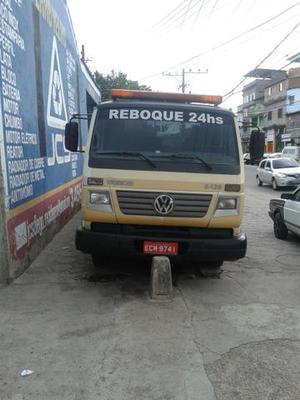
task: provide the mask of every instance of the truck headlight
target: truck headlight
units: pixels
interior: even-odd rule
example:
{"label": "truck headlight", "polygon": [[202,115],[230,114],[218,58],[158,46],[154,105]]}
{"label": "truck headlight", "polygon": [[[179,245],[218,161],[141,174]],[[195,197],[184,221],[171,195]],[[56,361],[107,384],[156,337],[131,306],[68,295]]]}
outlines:
{"label": "truck headlight", "polygon": [[93,204],[110,204],[110,200],[109,193],[107,192],[90,192],[90,203]]}
{"label": "truck headlight", "polygon": [[112,211],[111,202],[109,192],[103,191],[92,191],[94,192],[89,192],[89,208],[91,208],[99,211],[110,212]]}
{"label": "truck headlight", "polygon": [[217,209],[236,209],[237,207],[237,198],[219,198],[217,206]]}
{"label": "truck headlight", "polygon": [[220,197],[218,200],[214,216],[217,217],[231,216],[238,215],[239,207],[239,199],[235,197]]}

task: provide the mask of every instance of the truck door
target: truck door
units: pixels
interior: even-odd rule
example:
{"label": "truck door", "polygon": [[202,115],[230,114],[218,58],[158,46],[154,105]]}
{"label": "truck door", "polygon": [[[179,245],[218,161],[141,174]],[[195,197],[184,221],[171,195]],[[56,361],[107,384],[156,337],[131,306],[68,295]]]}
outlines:
{"label": "truck door", "polygon": [[300,189],[298,189],[298,190],[295,194],[293,199],[291,200],[286,200],[284,207],[284,219],[286,224],[288,228],[289,229],[295,233],[300,235]]}

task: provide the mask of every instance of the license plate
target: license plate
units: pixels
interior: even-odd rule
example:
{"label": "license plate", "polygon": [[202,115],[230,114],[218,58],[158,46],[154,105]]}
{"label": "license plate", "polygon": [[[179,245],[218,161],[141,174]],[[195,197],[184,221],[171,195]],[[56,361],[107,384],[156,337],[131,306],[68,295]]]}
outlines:
{"label": "license plate", "polygon": [[144,254],[168,255],[177,255],[178,253],[178,243],[174,242],[159,242],[145,241],[144,244]]}

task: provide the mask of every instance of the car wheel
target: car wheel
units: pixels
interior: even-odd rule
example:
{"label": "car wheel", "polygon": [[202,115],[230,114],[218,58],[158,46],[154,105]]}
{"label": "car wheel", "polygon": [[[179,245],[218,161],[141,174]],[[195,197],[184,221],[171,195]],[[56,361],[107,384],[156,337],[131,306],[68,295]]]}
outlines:
{"label": "car wheel", "polygon": [[281,212],[277,212],[274,217],[274,234],[276,238],[281,239],[283,240],[287,238],[288,234],[288,230],[286,226],[280,213]]}
{"label": "car wheel", "polygon": [[258,186],[262,186],[263,183],[260,179],[258,175],[256,177],[256,182]]}
{"label": "car wheel", "polygon": [[273,190],[278,190],[278,186],[275,178],[273,178],[272,181],[272,186]]}

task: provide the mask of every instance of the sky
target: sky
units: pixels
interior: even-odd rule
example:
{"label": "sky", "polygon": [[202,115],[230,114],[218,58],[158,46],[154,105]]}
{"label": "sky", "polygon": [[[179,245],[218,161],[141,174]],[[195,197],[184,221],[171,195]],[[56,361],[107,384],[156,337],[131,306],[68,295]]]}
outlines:
{"label": "sky", "polygon": [[[189,85],[185,91],[194,93],[223,95],[231,91],[243,78],[246,73],[253,69],[266,57],[260,68],[282,69],[288,62],[286,58],[300,52],[300,13],[300,1],[290,0],[155,0],[68,0],[69,7],[79,48],[84,44],[87,58],[91,59],[88,64],[91,70],[107,74],[113,69],[127,74],[129,79],[138,80],[140,84],[149,85],[153,90],[178,92],[181,78],[167,75],[180,75],[182,69],[203,72],[199,74],[186,74],[186,80]],[[236,110],[238,104],[242,104],[241,84],[222,106]],[[287,68],[298,67],[300,64],[294,63]],[[258,24],[263,26],[253,30]],[[271,22],[263,23],[272,18]],[[250,82],[249,78],[243,84]],[[242,36],[233,40],[238,35]]]}

